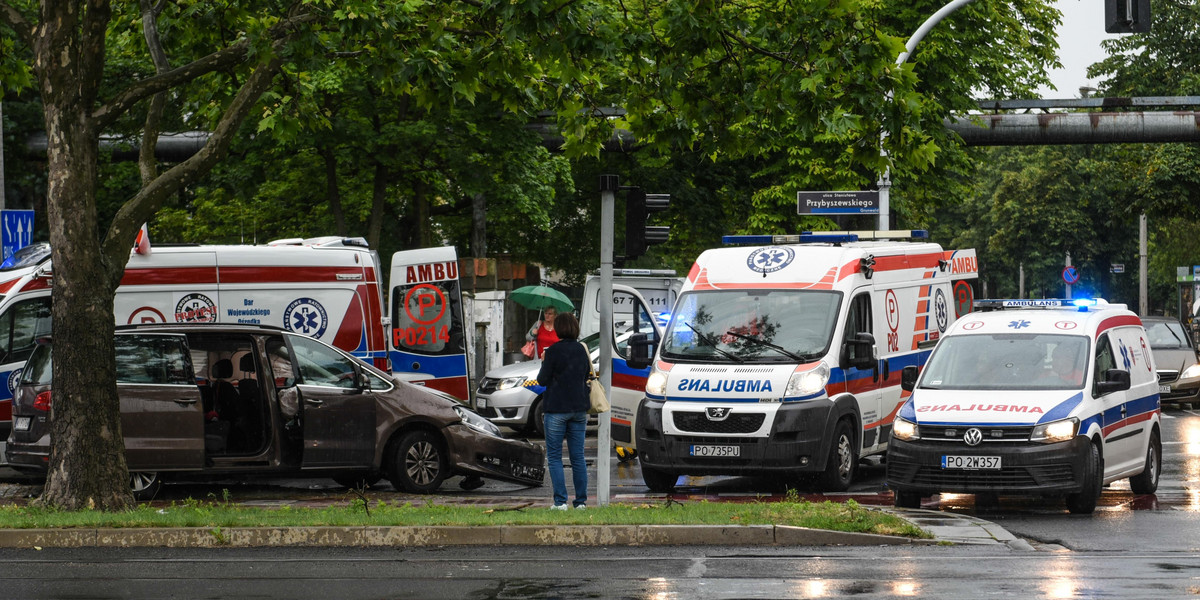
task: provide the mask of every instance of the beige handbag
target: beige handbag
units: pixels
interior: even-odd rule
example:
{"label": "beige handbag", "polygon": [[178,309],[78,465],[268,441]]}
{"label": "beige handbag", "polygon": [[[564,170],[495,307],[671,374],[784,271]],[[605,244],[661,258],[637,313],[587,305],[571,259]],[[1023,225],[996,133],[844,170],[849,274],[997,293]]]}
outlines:
{"label": "beige handbag", "polygon": [[[587,414],[596,415],[610,411],[610,404],[605,394],[603,386],[596,373],[593,371],[587,380],[589,389],[589,394],[590,406]],[[584,347],[590,361],[590,352],[584,343],[580,342]]]}

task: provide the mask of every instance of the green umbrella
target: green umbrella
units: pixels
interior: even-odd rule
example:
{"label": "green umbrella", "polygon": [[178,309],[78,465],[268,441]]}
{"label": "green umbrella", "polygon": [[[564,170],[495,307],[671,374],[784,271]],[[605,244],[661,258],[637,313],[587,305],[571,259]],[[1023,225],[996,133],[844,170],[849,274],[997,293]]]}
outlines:
{"label": "green umbrella", "polygon": [[570,312],[574,310],[574,305],[564,294],[552,288],[541,285],[534,285],[519,288],[511,291],[511,299],[524,307],[536,310],[553,307],[562,312]]}

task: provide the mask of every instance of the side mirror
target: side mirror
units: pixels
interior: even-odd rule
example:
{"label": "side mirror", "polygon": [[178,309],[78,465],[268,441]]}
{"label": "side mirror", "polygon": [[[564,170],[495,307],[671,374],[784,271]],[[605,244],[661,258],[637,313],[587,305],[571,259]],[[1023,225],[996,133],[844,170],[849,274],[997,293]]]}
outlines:
{"label": "side mirror", "polygon": [[1131,388],[1130,375],[1127,370],[1119,369],[1109,369],[1105,371],[1105,380],[1096,383],[1096,389],[1097,395],[1104,395],[1114,392],[1127,390]]}
{"label": "side mirror", "polygon": [[903,367],[901,374],[901,386],[902,390],[911,392],[915,389],[915,385],[919,374],[919,367],[912,365]]}
{"label": "side mirror", "polygon": [[656,350],[657,342],[651,338],[651,336],[645,333],[636,333],[631,336],[629,342],[629,357],[626,364],[633,369],[643,369],[647,368],[652,364],[652,360]]}
{"label": "side mirror", "polygon": [[859,333],[852,339],[845,341],[842,350],[840,360],[842,368],[852,367],[862,370],[875,369],[877,365],[877,359],[875,355],[875,341],[874,336],[868,333]]}

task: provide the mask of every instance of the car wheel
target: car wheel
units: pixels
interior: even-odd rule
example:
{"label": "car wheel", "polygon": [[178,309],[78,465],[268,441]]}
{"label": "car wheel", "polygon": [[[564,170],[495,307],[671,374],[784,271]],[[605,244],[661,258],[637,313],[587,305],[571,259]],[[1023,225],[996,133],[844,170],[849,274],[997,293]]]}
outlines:
{"label": "car wheel", "polygon": [[894,491],[894,506],[898,508],[905,508],[916,509],[921,507],[922,496],[916,492]]}
{"label": "car wheel", "polygon": [[1158,431],[1152,431],[1148,446],[1144,470],[1139,474],[1129,478],[1131,490],[1137,494],[1152,494],[1156,492],[1161,471],[1161,443]]}
{"label": "car wheel", "polygon": [[364,489],[372,487],[382,479],[382,475],[377,473],[371,473],[367,474],[349,474],[336,476],[332,478],[334,482],[343,487],[351,489]]}
{"label": "car wheel", "polygon": [[419,430],[405,434],[395,446],[390,465],[390,480],[396,489],[411,493],[431,493],[437,490],[448,475],[449,465],[443,441],[438,435],[429,431]]}
{"label": "car wheel", "polygon": [[544,413],[542,397],[538,396],[531,407],[528,425],[528,430],[538,437],[544,438],[545,434],[544,419]]}
{"label": "car wheel", "polygon": [[835,427],[834,433],[825,469],[820,478],[821,491],[829,491],[840,492],[848,489],[853,479],[858,461],[854,440],[849,421],[840,419]]}
{"label": "car wheel", "polygon": [[1098,447],[1092,442],[1085,457],[1083,484],[1081,490],[1077,493],[1068,494],[1066,498],[1066,505],[1069,511],[1074,514],[1092,514],[1096,506],[1101,492],[1103,477],[1103,466]]}
{"label": "car wheel", "polygon": [[673,491],[678,478],[675,474],[642,465],[641,468],[642,477],[645,484],[651,492],[667,493]]}
{"label": "car wheel", "polygon": [[162,481],[157,472],[130,472],[130,485],[134,498],[139,501],[145,501],[152,500],[162,488]]}

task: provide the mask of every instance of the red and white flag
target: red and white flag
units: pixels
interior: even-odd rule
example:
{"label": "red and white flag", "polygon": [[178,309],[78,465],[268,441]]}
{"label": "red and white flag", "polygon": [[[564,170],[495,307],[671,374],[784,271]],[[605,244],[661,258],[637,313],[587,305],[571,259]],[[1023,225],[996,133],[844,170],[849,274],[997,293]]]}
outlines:
{"label": "red and white flag", "polygon": [[143,223],[136,236],[133,251],[138,254],[149,255],[151,254],[151,246],[148,233],[148,227],[146,223]]}

